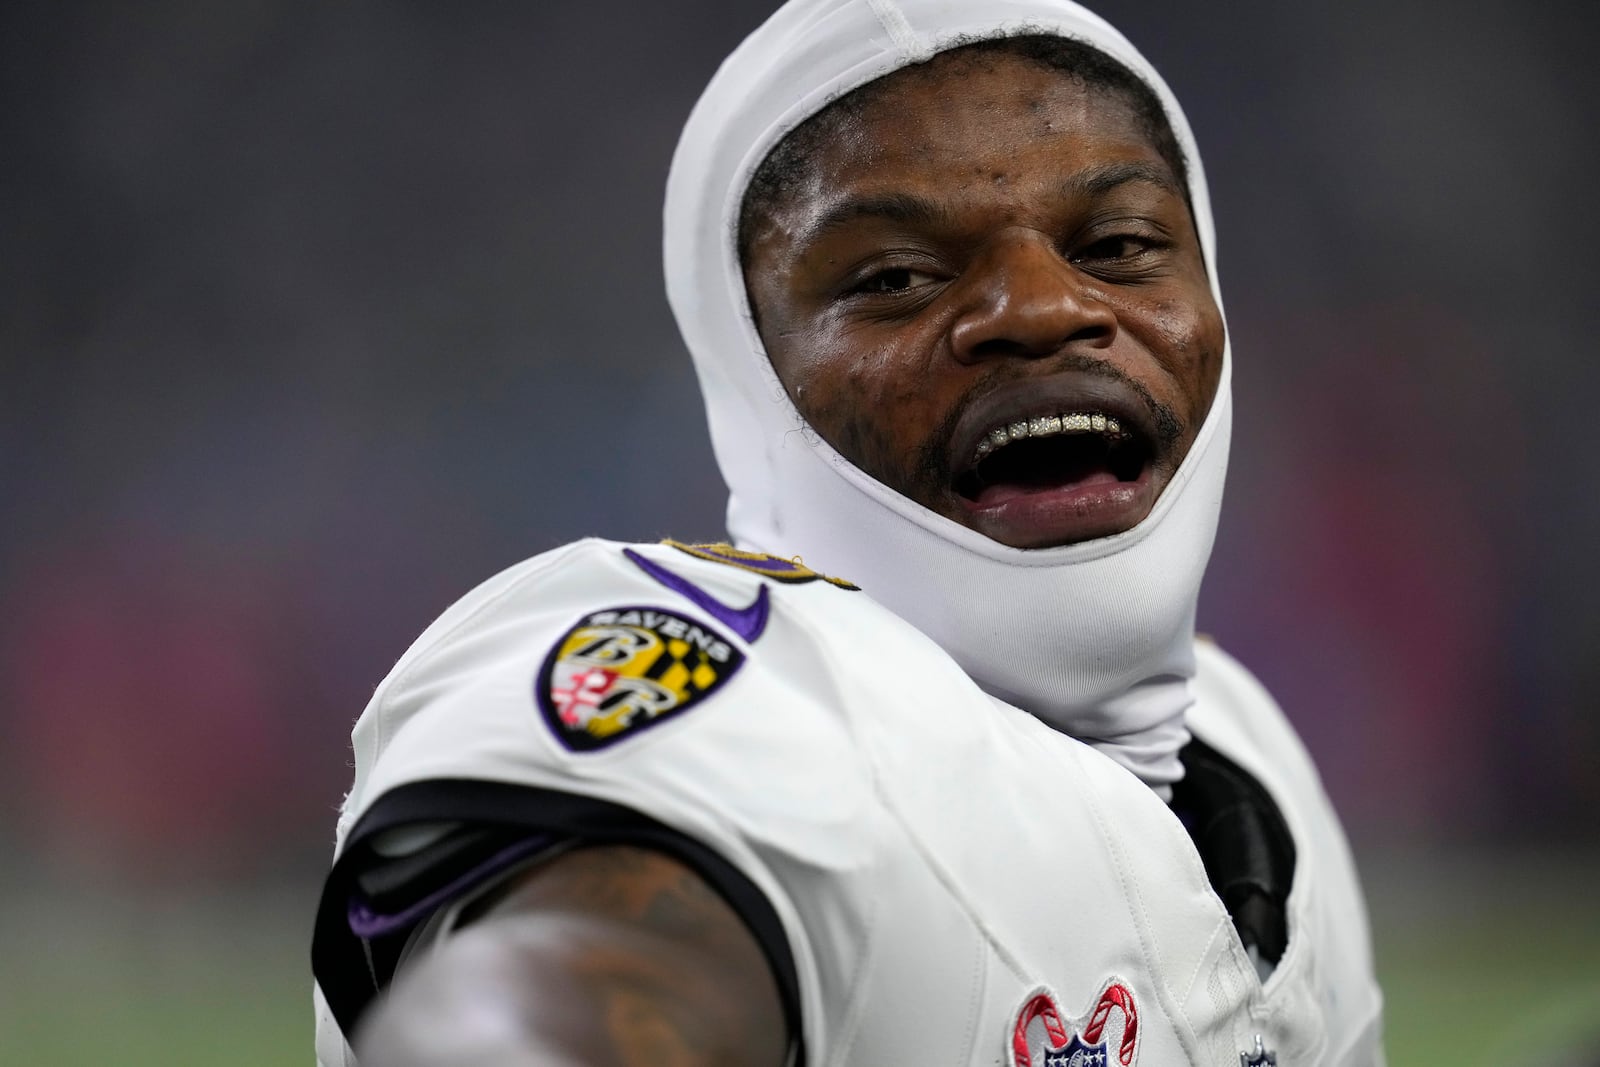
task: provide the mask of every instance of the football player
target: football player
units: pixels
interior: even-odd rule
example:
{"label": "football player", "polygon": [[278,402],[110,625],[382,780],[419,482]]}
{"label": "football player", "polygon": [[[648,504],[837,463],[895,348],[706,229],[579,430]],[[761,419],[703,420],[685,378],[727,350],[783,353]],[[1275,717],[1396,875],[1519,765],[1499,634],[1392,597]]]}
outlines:
{"label": "football player", "polygon": [[344,805],[313,947],[325,1064],[651,1064],[1369,1065],[1381,1063],[1380,1013],[1361,895],[1341,831],[1306,755],[1274,702],[1239,664],[1194,636],[1195,605],[1220,506],[1230,431],[1230,366],[1206,185],[1187,121],[1156,72],[1115,29],[1068,0],[792,0],[726,60],[689,119],[669,176],[665,236],[668,291],[700,376],[717,457],[730,488],[730,545],[573,543],[501,573],[447,611],[402,657],[355,727],[356,781]]}

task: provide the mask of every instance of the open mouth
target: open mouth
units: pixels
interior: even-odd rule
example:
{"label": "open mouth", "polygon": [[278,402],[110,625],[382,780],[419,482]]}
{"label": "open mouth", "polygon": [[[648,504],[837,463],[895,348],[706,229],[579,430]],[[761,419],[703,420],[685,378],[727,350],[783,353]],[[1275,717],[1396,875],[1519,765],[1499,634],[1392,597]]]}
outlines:
{"label": "open mouth", "polygon": [[965,499],[980,506],[999,504],[1020,496],[1063,490],[1088,489],[1141,481],[1153,457],[1153,448],[1143,435],[1117,417],[1097,411],[1072,411],[1015,421],[992,429],[982,436],[973,451],[969,465],[956,477],[954,489]]}

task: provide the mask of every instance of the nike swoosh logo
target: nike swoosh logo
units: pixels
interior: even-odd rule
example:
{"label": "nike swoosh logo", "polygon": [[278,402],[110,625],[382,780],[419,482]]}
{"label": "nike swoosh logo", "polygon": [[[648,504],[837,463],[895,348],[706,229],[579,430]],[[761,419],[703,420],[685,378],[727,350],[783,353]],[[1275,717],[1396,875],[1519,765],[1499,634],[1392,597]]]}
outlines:
{"label": "nike swoosh logo", "polygon": [[755,600],[748,607],[736,608],[721,601],[696,584],[629,548],[623,548],[624,555],[647,574],[661,584],[685,597],[717,620],[725,624],[748,643],[756,641],[764,631],[769,618],[770,606],[768,589],[765,583],[761,584]]}

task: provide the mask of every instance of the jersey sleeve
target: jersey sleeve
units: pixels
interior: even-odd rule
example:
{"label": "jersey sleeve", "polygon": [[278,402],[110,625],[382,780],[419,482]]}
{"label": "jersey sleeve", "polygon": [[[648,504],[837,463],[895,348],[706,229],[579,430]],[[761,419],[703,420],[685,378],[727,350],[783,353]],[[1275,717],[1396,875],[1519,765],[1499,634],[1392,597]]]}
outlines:
{"label": "jersey sleeve", "polygon": [[[576,844],[631,844],[663,851],[693,869],[741,915],[771,964],[793,1036],[809,1029],[802,1010],[830,967],[845,968],[859,919],[836,874],[870,867],[877,804],[830,670],[809,635],[834,599],[859,595],[823,582],[794,584],[666,548],[586,541],[530,561],[482,586],[428,629],[379,688],[354,730],[355,783],[341,811],[335,863],[325,884],[314,932],[313,966],[325,1015],[318,1029],[348,1035],[408,952],[445,911],[506,876]],[[319,1032],[319,1054],[330,1067],[349,1051],[338,1035]]]}

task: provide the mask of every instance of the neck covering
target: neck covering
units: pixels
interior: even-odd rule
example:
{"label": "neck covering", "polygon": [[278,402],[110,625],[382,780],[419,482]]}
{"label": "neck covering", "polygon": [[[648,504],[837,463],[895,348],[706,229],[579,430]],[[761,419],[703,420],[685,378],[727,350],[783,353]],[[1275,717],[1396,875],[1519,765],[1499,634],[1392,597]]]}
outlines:
{"label": "neck covering", "polygon": [[738,256],[737,229],[743,190],[768,152],[798,124],[852,89],[953,47],[998,37],[1040,33],[1078,38],[1122,63],[1155,91],[1187,160],[1189,202],[1219,308],[1214,229],[1205,179],[1190,128],[1172,93],[1147,61],[1110,24],[1068,0],[791,0],[750,36],[721,66],[691,114],[672,162],[665,206],[664,260],[669,299],[699,375],[716,457],[729,488],[728,528],[739,547],[802,558],[810,568],[846,577],[937,642],[986,691],[1099,748],[1165,795],[1183,772],[1177,751],[1186,742],[1196,603],[1219,516],[1231,427],[1231,354],[1226,348],[1216,396],[1189,452],[1145,520],[1121,534],[1063,547],[1025,550],[1003,545],[912,502],[858,469],[806,427],[766,357],[749,308]]}

